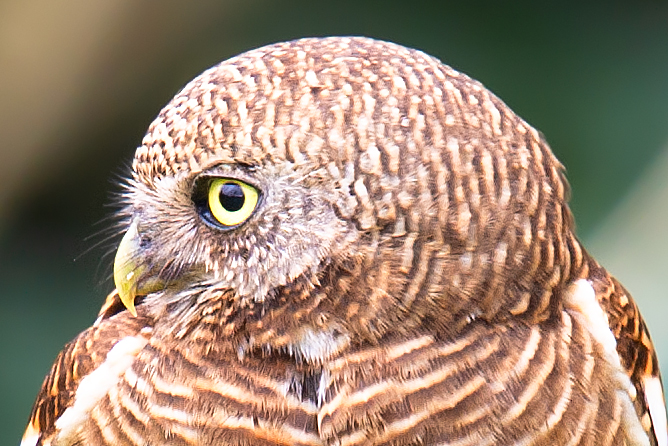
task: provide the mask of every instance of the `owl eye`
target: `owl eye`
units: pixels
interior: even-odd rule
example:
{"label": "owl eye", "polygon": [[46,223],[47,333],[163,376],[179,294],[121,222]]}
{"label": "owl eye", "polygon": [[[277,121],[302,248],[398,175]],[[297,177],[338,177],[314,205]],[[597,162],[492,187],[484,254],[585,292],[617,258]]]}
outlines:
{"label": "owl eye", "polygon": [[216,223],[225,227],[232,227],[241,224],[250,217],[257,205],[258,199],[258,190],[254,187],[248,184],[238,180],[226,178],[219,178],[211,181],[208,186],[208,190],[206,202],[206,213],[211,217],[212,223]]}

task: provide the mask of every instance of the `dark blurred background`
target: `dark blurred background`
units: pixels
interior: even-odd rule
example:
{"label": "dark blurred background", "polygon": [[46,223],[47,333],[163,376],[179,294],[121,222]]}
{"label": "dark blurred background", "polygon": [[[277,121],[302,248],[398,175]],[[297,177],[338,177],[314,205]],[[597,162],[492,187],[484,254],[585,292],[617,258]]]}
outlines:
{"label": "dark blurred background", "polygon": [[256,0],[178,1],[0,0],[0,309],[0,444],[18,444],[40,383],[61,346],[92,322],[98,309],[112,285],[110,278],[114,239],[104,238],[119,177],[123,176],[148,124],[175,92],[205,68],[241,52],[268,43],[307,36],[363,35],[392,41],[426,51],[484,83],[530,123],[542,131],[565,166],[574,192],[572,203],[581,237],[600,262],[613,271],[635,295],[649,323],[666,371],[668,367],[668,301],[662,285],[668,271],[668,3],[661,1],[613,2],[508,2],[490,1],[445,2],[371,1],[262,1]]}

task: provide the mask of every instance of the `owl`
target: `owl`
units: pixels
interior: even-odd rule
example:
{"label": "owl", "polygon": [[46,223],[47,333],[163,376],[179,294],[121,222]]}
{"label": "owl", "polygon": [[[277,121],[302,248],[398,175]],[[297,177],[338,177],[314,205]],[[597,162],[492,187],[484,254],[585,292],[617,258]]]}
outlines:
{"label": "owl", "polygon": [[646,327],[629,292],[587,253],[575,235],[564,170],[541,135],[479,83],[421,52],[370,38],[309,38],[262,47],[223,62],[196,77],[160,112],[137,150],[123,194],[123,235],[113,264],[116,289],[107,298],[94,324],[65,346],[42,385],[21,446],[266,445],[668,445],[665,406],[656,355]]}

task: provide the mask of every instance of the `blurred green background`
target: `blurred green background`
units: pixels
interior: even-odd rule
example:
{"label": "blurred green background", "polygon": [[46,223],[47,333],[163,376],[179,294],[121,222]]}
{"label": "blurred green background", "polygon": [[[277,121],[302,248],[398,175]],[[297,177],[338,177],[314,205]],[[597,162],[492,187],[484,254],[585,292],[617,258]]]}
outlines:
{"label": "blurred green background", "polygon": [[114,242],[97,233],[109,227],[118,178],[126,174],[134,150],[157,111],[189,80],[209,66],[245,50],[273,42],[307,36],[362,35],[389,40],[426,51],[484,83],[530,123],[542,131],[568,170],[579,233],[591,251],[631,289],[646,317],[663,362],[668,371],[668,301],[662,284],[668,272],[668,3],[657,1],[617,2],[529,2],[469,1],[465,2],[351,1],[173,1],[5,0],[0,2],[0,313],[0,444],[18,444],[40,383],[61,346],[94,320],[97,310],[112,286],[110,278]]}

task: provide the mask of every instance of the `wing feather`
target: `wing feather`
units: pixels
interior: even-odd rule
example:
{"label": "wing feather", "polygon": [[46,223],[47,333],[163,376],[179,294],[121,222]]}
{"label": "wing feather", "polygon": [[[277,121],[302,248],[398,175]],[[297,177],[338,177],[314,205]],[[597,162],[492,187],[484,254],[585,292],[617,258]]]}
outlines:
{"label": "wing feather", "polygon": [[603,268],[597,265],[590,271],[597,297],[601,306],[607,314],[610,328],[617,342],[617,351],[622,365],[637,391],[637,396],[634,402],[634,406],[644,428],[649,435],[653,445],[663,446],[668,444],[668,435],[666,423],[665,401],[656,351],[650,337],[649,332],[636,304],[629,292],[613,277]]}
{"label": "wing feather", "polygon": [[64,347],[57,357],[50,371],[45,378],[32,410],[27,428],[23,437],[22,446],[33,446],[48,445],[56,430],[56,422],[73,402],[76,391],[83,378],[95,370],[105,361],[107,354],[118,341],[128,336],[136,335],[149,324],[148,318],[140,317],[129,317],[127,312],[104,312],[109,303],[115,299],[113,293],[108,298],[95,325],[82,332]]}

